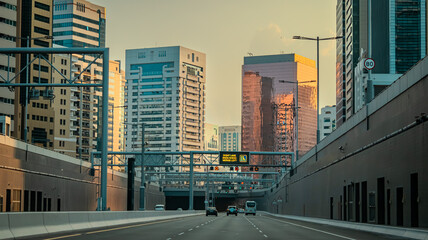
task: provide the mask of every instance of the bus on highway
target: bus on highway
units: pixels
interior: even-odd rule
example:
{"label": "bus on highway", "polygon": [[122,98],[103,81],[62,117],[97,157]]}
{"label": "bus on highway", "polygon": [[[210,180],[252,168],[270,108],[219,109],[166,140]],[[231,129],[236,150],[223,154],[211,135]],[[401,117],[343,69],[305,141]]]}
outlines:
{"label": "bus on highway", "polygon": [[253,214],[255,217],[256,213],[256,202],[254,201],[246,201],[245,206],[245,215],[249,214]]}

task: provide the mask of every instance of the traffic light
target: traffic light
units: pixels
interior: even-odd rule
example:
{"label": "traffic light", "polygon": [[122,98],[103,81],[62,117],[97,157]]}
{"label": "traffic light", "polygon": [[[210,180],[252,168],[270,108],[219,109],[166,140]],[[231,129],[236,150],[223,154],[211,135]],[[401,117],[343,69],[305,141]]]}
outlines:
{"label": "traffic light", "polygon": [[217,167],[216,165],[215,170],[218,171],[219,169],[218,165]]}
{"label": "traffic light", "polygon": [[250,171],[253,171],[253,167],[250,167]]}
{"label": "traffic light", "polygon": [[230,167],[230,171],[233,171],[233,167]]}
{"label": "traffic light", "polygon": [[239,171],[239,167],[235,167],[235,171]]}
{"label": "traffic light", "polygon": [[210,170],[214,170],[214,166],[213,168],[211,165]]}
{"label": "traffic light", "polygon": [[257,167],[255,167],[255,171],[259,171],[259,168]]}
{"label": "traffic light", "polygon": [[244,184],[244,182],[241,182],[241,184]]}

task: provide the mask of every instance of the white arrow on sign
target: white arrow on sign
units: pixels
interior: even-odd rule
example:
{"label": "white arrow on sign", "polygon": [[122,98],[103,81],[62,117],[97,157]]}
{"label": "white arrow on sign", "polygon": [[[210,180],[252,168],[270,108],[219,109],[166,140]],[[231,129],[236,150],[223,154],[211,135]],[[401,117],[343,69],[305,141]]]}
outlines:
{"label": "white arrow on sign", "polygon": [[372,70],[375,66],[375,62],[372,58],[368,58],[366,59],[365,59],[364,63],[364,67],[368,70]]}

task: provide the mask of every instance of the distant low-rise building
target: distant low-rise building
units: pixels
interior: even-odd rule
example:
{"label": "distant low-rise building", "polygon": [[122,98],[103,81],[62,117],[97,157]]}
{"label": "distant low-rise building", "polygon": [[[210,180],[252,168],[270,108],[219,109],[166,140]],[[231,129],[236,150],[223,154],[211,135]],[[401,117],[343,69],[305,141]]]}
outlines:
{"label": "distant low-rise building", "polygon": [[241,151],[241,126],[220,126],[219,128],[220,144],[219,149],[222,151]]}
{"label": "distant low-rise building", "polygon": [[321,113],[319,118],[320,124],[319,122],[320,132],[320,140],[321,140],[327,136],[333,131],[336,129],[336,106],[334,105],[332,106],[326,106],[321,109]]}
{"label": "distant low-rise building", "polygon": [[205,129],[204,136],[205,134],[204,143],[204,150],[207,151],[218,151],[219,149],[219,126],[217,125],[206,123],[205,124]]}

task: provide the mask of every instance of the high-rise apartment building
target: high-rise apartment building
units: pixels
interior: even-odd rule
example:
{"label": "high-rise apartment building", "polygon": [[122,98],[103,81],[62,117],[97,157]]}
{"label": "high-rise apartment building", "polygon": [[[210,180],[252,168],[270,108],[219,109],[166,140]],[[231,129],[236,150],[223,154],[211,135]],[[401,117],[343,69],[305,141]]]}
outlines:
{"label": "high-rise apartment building", "polygon": [[[426,55],[426,25],[427,21],[426,14],[426,0],[411,0],[407,1],[391,0],[371,1],[372,15],[371,19],[372,31],[372,57],[376,63],[375,67],[372,71],[374,90],[375,95],[397,79],[397,74],[402,74]],[[344,36],[344,40],[337,41],[336,94],[337,122],[339,126],[361,108],[355,106],[365,105],[361,91],[366,92],[367,88],[362,67],[358,65],[367,58],[368,34],[368,0],[337,0],[337,35]],[[358,83],[355,75],[356,67],[360,78]]]}
{"label": "high-rise apartment building", "polygon": [[[9,48],[16,47],[16,36],[17,14],[17,0],[2,0],[0,3],[0,46],[4,48]],[[0,90],[0,116],[5,116],[0,119],[0,125],[5,128],[5,132],[0,130],[1,133],[10,133],[13,129],[14,108],[15,98],[15,94],[12,89],[2,87]],[[16,66],[15,59],[14,55],[8,55],[0,54],[0,74],[3,78],[8,79],[12,79],[15,75]],[[6,125],[9,127],[8,131],[6,131]],[[0,78],[0,82],[4,82],[3,79]]]}
{"label": "high-rise apartment building", "polygon": [[220,126],[219,128],[219,132],[220,142],[219,147],[221,151],[241,151],[241,126]]}
{"label": "high-rise apartment building", "polygon": [[109,100],[108,141],[108,151],[124,151],[124,138],[124,122],[124,109],[125,105],[124,100],[125,77],[125,72],[121,69],[121,65],[120,61],[109,60]]}
{"label": "high-rise apartment building", "polygon": [[[14,133],[15,137],[22,139],[26,138],[28,142],[44,147],[53,148],[54,138],[54,109],[52,108],[53,90],[45,87],[27,88],[15,88],[15,102]],[[17,0],[17,47],[52,47],[52,39],[49,37],[52,33],[52,1],[48,0]],[[27,68],[25,67],[30,61],[39,56],[29,54],[27,59],[27,54],[16,54],[16,64],[17,72],[22,71],[16,80],[17,83],[51,83],[51,68],[49,64],[40,57]],[[51,62],[51,56],[47,54],[42,56]],[[27,105],[27,113],[25,117],[25,105]],[[25,123],[26,118],[27,129],[24,129]]]}
{"label": "high-rise apartment building", "polygon": [[[336,54],[336,114],[337,124],[340,125],[346,121],[346,111],[347,103],[346,98],[347,94],[346,83],[346,56],[345,54],[346,50],[346,46],[345,41],[342,37],[342,39],[337,39]],[[345,14],[346,10],[345,0],[338,0],[336,8],[336,36],[345,36],[346,20]],[[351,90],[349,94],[352,94]]]}
{"label": "high-rise apartment building", "polygon": [[[89,2],[84,0],[54,0],[53,23],[53,29],[54,43],[66,47],[105,47],[106,12],[104,7]],[[99,145],[101,129],[98,124],[100,117],[99,102],[101,98],[101,89],[90,87],[74,87],[69,88],[70,94],[70,125],[72,130],[72,134],[76,141],[75,150],[75,157],[88,161],[91,151],[95,151]],[[70,76],[77,79],[76,83],[91,83],[102,80],[102,59],[97,59],[92,55],[87,55],[73,54],[73,59]],[[110,139],[108,143],[109,150],[113,150],[114,126],[114,122],[112,112],[110,112],[109,119],[109,133]],[[114,103],[114,99],[121,101],[113,95],[120,94],[120,89],[116,89],[109,94],[109,103]],[[118,109],[111,110],[121,112],[122,110]]]}
{"label": "high-rise apartment building", "polygon": [[135,49],[126,51],[126,75],[125,98],[126,145],[126,151],[140,151],[142,146],[142,123],[145,123],[145,139],[147,151],[202,151],[204,147],[205,99],[205,86],[206,58],[204,53],[179,46]]}
{"label": "high-rise apartment building", "polygon": [[317,105],[316,78],[316,70],[315,61],[296,54],[282,54],[278,55],[258,56],[244,57],[242,78],[242,151],[283,151],[296,152],[296,111],[298,108],[298,148],[300,156],[310,150],[316,143],[317,115],[316,111]]}
{"label": "high-rise apartment building", "polygon": [[334,106],[326,106],[322,108],[321,109],[320,117],[319,118],[320,136],[320,140],[321,140],[327,136],[333,131],[336,129],[336,106],[332,105]]}
{"label": "high-rise apartment building", "polygon": [[[100,138],[98,138],[101,129],[99,126],[101,109],[99,107],[102,94],[101,89],[92,87],[71,87],[70,112],[71,112],[70,125],[74,128],[73,134],[76,139],[76,157],[83,160],[88,161],[90,160],[90,152],[96,150],[99,145]],[[77,58],[77,61],[73,62],[72,69],[72,77],[77,78],[76,83],[90,83],[102,81],[102,64],[100,58],[93,64],[89,65],[90,62],[94,61],[94,57],[74,54],[73,57]]]}
{"label": "high-rise apartment building", "polygon": [[[72,92],[71,88],[65,87],[57,87],[53,89],[55,97],[52,101],[52,107],[54,110],[54,150],[72,157],[76,157],[76,137],[73,133],[77,131],[77,127],[73,124],[77,119],[75,112],[77,109],[71,100]],[[62,74],[68,78],[72,75],[72,64],[77,61],[76,57],[70,58],[70,55],[66,54],[54,54],[52,63],[58,71],[54,70],[52,72],[52,83],[67,83]],[[54,44],[54,47],[61,47]]]}
{"label": "high-rise apartment building", "polygon": [[105,47],[106,12],[105,8],[85,0],[54,0],[55,8],[54,6],[53,26],[54,43],[68,47]]}

